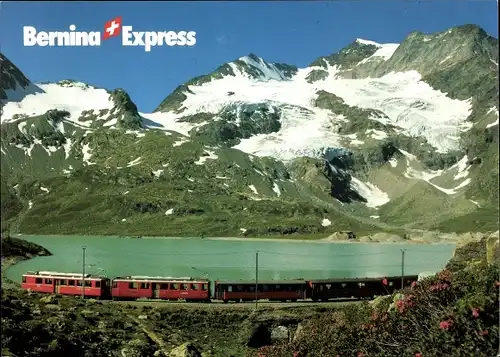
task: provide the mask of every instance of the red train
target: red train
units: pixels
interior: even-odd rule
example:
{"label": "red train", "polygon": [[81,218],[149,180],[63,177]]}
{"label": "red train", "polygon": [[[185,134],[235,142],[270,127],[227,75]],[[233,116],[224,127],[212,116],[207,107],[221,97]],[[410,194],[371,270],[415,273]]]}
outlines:
{"label": "red train", "polygon": [[[348,298],[367,299],[377,296],[390,294],[401,287],[401,277],[369,278],[306,280],[259,281],[257,287],[255,281],[211,281],[207,279],[140,276],[117,277],[112,279],[107,277],[88,274],[66,273],[42,271],[25,273],[22,277],[22,289],[44,293],[55,293],[65,295],[82,295],[99,299],[128,300],[134,300],[142,298],[192,302],[210,302],[215,299],[225,302],[239,302],[260,300],[279,301],[284,302],[288,301],[295,302],[299,300],[327,301],[331,299]],[[418,275],[404,276],[404,286],[408,286],[413,282],[418,280]]]}

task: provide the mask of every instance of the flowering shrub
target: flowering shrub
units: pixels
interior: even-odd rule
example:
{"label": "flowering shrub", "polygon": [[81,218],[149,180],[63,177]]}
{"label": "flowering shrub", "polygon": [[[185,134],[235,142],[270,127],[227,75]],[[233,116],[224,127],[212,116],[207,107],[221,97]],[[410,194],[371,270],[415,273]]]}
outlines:
{"label": "flowering shrub", "polygon": [[[340,307],[338,311],[309,320],[300,336],[290,343],[264,347],[257,352],[266,357],[367,357],[398,356],[431,357],[495,356],[499,347],[498,306],[499,286],[498,279],[500,270],[498,264],[488,266],[485,261],[477,261],[477,257],[468,246],[467,259],[474,258],[474,264],[467,264],[467,260],[458,262],[452,261],[446,269],[432,277],[423,280],[394,294],[391,299],[386,299],[379,303],[371,305],[366,302]],[[482,246],[476,243],[474,248]],[[460,253],[454,259],[460,259]]]}

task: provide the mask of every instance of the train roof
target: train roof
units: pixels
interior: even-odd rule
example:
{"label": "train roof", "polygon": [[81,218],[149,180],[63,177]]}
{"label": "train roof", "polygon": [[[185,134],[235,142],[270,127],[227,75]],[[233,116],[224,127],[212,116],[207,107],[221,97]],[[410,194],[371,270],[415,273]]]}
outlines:
{"label": "train roof", "polygon": [[[343,278],[321,279],[313,279],[309,280],[310,282],[315,283],[334,283],[357,282],[379,282],[383,280],[383,279],[392,280],[400,280],[402,276],[390,276],[386,277],[373,277]],[[404,276],[405,279],[412,278],[418,278],[418,275],[408,275]]]}
{"label": "train roof", "polygon": [[202,279],[191,277],[175,277],[155,276],[126,276],[122,277],[117,277],[113,279],[115,280],[138,281],[154,281],[175,282],[209,282],[209,280],[207,279]]}
{"label": "train roof", "polygon": [[27,276],[47,277],[58,278],[69,278],[82,279],[82,277],[85,279],[106,279],[107,277],[99,275],[92,274],[72,273],[57,272],[49,271],[29,271],[26,273],[22,275]]}
{"label": "train roof", "polygon": [[[304,284],[307,282],[304,280],[297,279],[295,280],[262,280],[264,281],[259,280],[258,283],[259,285],[263,284],[270,285],[286,285],[288,284],[293,285],[300,284]],[[253,285],[257,284],[255,280],[245,280],[247,281],[241,280],[218,280],[217,279],[216,284],[222,285],[224,284],[229,285],[227,284],[236,285],[243,285],[248,284]]]}

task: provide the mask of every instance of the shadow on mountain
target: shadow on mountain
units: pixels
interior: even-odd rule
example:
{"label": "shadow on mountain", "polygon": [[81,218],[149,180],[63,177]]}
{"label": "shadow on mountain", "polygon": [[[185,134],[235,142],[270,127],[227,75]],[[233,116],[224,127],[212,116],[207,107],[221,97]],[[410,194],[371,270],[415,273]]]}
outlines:
{"label": "shadow on mountain", "polygon": [[142,123],[144,127],[160,129],[161,128],[165,128],[163,125],[146,118],[142,117]]}
{"label": "shadow on mountain", "polygon": [[356,191],[351,187],[352,179],[350,174],[343,170],[343,169],[333,165],[327,160],[325,160],[324,173],[326,177],[327,177],[331,184],[330,191],[330,195],[343,203],[351,203],[355,201],[366,203],[367,199],[362,196]]}
{"label": "shadow on mountain", "polygon": [[365,203],[367,202],[367,200],[357,192],[350,187],[340,186],[334,185],[332,184],[330,192],[330,195],[335,198],[344,203],[351,203],[355,201],[359,201]]}
{"label": "shadow on mountain", "polygon": [[26,96],[31,95],[45,93],[45,91],[37,85],[30,83],[27,87],[23,88],[19,86],[14,90],[11,89],[6,91],[6,95],[9,102],[21,102]]}

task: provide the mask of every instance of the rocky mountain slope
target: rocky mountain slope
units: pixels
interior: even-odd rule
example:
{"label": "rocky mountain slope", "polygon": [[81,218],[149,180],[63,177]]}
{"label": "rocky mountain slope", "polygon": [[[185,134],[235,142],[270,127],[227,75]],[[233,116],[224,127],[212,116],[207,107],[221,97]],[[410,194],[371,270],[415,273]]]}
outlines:
{"label": "rocky mountain slope", "polygon": [[210,74],[199,76],[176,88],[152,113],[141,113],[124,89],[110,91],[72,80],[34,85],[6,56],[0,55],[0,99],[2,103],[1,138],[2,222],[9,223],[11,230],[28,233],[138,234],[145,235],[269,235],[325,233],[344,230],[360,233],[383,231],[402,232],[418,228],[454,232],[498,230],[498,41],[473,24],[434,34],[412,33],[400,44],[383,44],[357,39],[339,52],[317,59],[306,68],[270,62],[252,54],[224,64]]}

